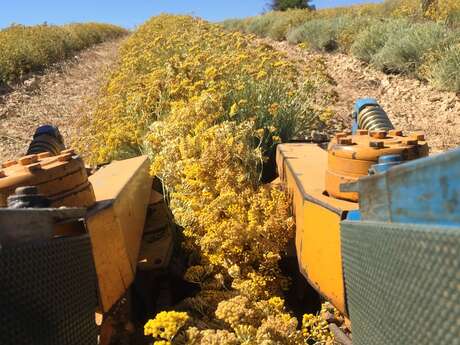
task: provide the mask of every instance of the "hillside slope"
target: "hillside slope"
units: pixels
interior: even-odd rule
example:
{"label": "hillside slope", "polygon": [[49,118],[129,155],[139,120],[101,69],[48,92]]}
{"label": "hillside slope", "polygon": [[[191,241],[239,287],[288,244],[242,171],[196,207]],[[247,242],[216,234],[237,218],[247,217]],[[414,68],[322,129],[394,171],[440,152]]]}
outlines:
{"label": "hillside slope", "polygon": [[364,97],[371,97],[376,98],[388,113],[395,126],[404,130],[421,130],[426,132],[432,152],[438,152],[460,145],[460,103],[458,95],[452,92],[442,92],[420,81],[403,76],[387,75],[363,63],[351,56],[339,53],[332,54],[328,53],[318,53],[304,50],[286,42],[279,42],[263,39],[269,44],[279,50],[287,53],[290,57],[302,60],[307,63],[313,59],[322,58],[326,64],[328,73],[336,81],[337,102],[331,106],[339,118],[344,118],[346,123],[351,127],[351,112],[356,99]]}
{"label": "hillside slope", "polygon": [[116,40],[98,45],[82,52],[69,61],[60,64],[51,68],[42,75],[33,77],[11,92],[0,96],[0,160],[3,161],[20,156],[27,148],[36,127],[42,124],[53,124],[58,126],[66,142],[70,143],[70,139],[75,139],[75,122],[92,107],[89,100],[96,97],[106,71],[115,61],[121,40]]}

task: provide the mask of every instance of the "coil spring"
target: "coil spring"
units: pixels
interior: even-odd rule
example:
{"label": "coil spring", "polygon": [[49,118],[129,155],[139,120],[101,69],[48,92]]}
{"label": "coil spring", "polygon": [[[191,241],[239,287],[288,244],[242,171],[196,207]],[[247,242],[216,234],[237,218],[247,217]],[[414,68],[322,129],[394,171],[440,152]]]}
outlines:
{"label": "coil spring", "polygon": [[358,127],[361,129],[366,129],[370,131],[387,131],[395,128],[394,127],[385,111],[384,111],[382,107],[375,105],[369,105],[360,111],[358,115]]}

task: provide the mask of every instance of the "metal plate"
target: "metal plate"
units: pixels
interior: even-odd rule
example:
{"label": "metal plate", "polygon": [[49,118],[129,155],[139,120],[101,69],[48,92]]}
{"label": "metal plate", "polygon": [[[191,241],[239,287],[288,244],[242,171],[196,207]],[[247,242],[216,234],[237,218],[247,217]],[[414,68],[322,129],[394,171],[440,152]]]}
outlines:
{"label": "metal plate", "polygon": [[89,236],[69,237],[44,242],[34,243],[12,248],[5,248],[0,251],[0,345],[89,345],[97,343],[96,325],[94,318],[94,311],[97,304],[95,271],[92,259]]}

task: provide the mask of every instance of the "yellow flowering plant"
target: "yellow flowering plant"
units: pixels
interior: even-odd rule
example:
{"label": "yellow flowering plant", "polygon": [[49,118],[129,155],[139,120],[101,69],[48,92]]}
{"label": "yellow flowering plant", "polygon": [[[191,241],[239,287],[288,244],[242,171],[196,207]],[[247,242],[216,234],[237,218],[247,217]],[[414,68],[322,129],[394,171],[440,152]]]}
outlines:
{"label": "yellow flowering plant", "polygon": [[[297,320],[288,313],[280,297],[290,282],[281,272],[278,263],[295,232],[286,193],[278,187],[262,185],[262,172],[277,143],[288,140],[320,124],[324,101],[318,95],[319,87],[330,82],[322,65],[304,67],[248,35],[228,32],[218,26],[193,17],[162,15],[148,21],[131,36],[121,50],[120,63],[101,92],[95,112],[83,120],[86,140],[78,144],[91,162],[100,163],[141,153],[148,154],[151,160],[151,173],[163,182],[176,222],[182,227],[185,238],[184,246],[200,259],[184,274],[186,279],[200,286],[200,294],[182,301],[177,310],[186,310],[190,318],[188,328],[181,330],[185,316],[177,314],[159,314],[145,325],[146,334],[174,344],[257,344],[294,343],[303,335],[297,328]],[[239,316],[232,317],[229,313],[237,313],[237,308],[243,308]]]}

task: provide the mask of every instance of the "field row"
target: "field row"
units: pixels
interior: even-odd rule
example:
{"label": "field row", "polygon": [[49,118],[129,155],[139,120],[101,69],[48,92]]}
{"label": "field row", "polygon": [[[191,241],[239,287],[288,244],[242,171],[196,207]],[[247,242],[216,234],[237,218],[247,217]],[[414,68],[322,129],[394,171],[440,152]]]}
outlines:
{"label": "field row", "polygon": [[285,40],[309,49],[331,52],[336,51],[349,53],[387,73],[401,73],[428,81],[437,88],[456,92],[460,91],[460,32],[460,2],[453,0],[428,1],[424,9],[418,0],[388,0],[381,4],[372,4],[316,11],[294,10],[283,12],[270,12],[266,14],[245,19],[227,20],[221,24],[228,29],[251,33],[277,40]]}
{"label": "field row", "polygon": [[71,24],[62,26],[42,25],[32,26],[14,25],[0,31],[0,85],[18,81],[29,73],[39,71],[52,64],[75,55],[76,52],[102,42],[127,34],[126,30],[116,26],[107,24],[91,23],[84,24]]}

